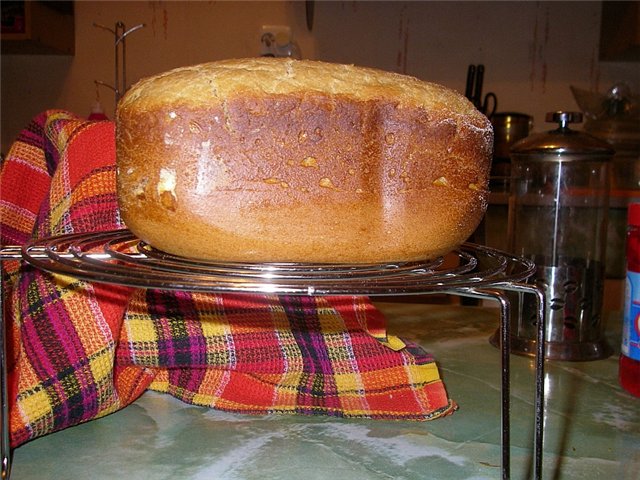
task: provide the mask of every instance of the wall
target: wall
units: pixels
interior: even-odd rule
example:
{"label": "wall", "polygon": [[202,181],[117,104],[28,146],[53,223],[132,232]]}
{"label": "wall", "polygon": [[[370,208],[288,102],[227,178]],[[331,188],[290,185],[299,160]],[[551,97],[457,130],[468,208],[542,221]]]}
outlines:
{"label": "wall", "polygon": [[76,1],[76,53],[73,57],[34,55],[3,55],[1,61],[2,153],[6,152],[17,132],[37,113],[47,108],[64,108],[86,116],[98,93],[109,117],[113,117],[113,93],[105,87],[96,88],[94,80],[114,83],[114,40],[111,34],[92,25],[98,23],[113,28],[116,21],[123,21],[128,28],[144,22],[146,27],[131,34],[126,44],[128,82],[178,66],[231,57],[257,56],[259,52],[259,27],[264,24],[284,24],[290,26],[305,58],[367,65],[409,74],[464,91],[467,65],[483,63],[486,67],[485,92],[492,91],[498,95],[500,111],[520,111],[534,115],[537,130],[548,128],[543,121],[546,111],[577,108],[569,89],[569,84],[593,91],[606,91],[615,81],[626,80],[636,92],[640,91],[640,75],[637,63],[598,62],[601,2],[392,2],[316,1],[314,26],[311,32],[306,29],[305,2],[187,1],[171,2],[159,1],[113,2]]}

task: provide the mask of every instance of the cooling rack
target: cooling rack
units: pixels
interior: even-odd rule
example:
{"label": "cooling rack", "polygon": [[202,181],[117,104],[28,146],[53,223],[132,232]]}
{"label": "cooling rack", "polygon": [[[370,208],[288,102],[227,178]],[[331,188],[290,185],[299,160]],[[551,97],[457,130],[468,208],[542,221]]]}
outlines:
{"label": "cooling rack", "polygon": [[[88,281],[133,287],[220,293],[255,293],[285,295],[356,295],[379,296],[418,295],[442,293],[494,300],[500,304],[500,337],[502,380],[502,454],[501,463],[503,480],[510,478],[510,323],[511,308],[505,290],[536,295],[538,306],[537,349],[535,363],[535,379],[534,478],[542,479],[545,314],[544,309],[544,294],[539,288],[525,282],[535,272],[535,263],[492,248],[466,243],[446,256],[432,260],[375,264],[330,264],[218,262],[188,259],[157,250],[137,238],[127,228],[102,232],[75,233],[41,239],[23,246],[8,246],[0,248],[0,260],[20,259],[42,270]],[[4,325],[3,321],[2,336],[2,436],[2,479],[10,476],[10,459]]]}
{"label": "cooling rack", "polygon": [[530,277],[535,268],[533,263],[490,248],[466,243],[448,256],[432,260],[378,264],[231,263],[187,259],[159,251],[139,240],[129,230],[112,230],[107,232],[71,234],[48,238],[27,245],[19,249],[20,256],[33,265],[46,271],[69,275],[85,280],[145,288],[221,292],[254,292],[303,295],[390,295],[435,293],[462,287],[478,288],[500,282],[518,282]]}

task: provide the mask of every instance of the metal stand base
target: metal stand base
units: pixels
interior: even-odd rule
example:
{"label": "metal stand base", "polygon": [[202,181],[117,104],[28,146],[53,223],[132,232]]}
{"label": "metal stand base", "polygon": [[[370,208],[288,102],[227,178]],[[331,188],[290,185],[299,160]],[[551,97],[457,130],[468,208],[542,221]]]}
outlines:
{"label": "metal stand base", "polygon": [[[602,339],[598,341],[569,343],[567,342],[559,342],[545,341],[545,358],[550,360],[569,361],[592,361],[607,358],[614,352],[606,340]],[[514,336],[510,338],[511,353],[527,356],[532,356],[536,354],[537,346],[537,342],[531,339]],[[501,346],[499,329],[489,339],[491,344],[498,348]]]}
{"label": "metal stand base", "polygon": [[511,308],[509,297],[504,291],[532,294],[535,298],[537,322],[536,333],[536,340],[531,354],[535,356],[535,395],[533,476],[535,480],[542,480],[542,469],[544,434],[544,361],[546,324],[545,317],[545,298],[544,291],[537,287],[530,284],[512,283],[496,284],[497,290],[477,290],[457,291],[459,295],[469,294],[475,298],[492,299],[497,300],[500,304],[500,326],[495,334],[501,353],[502,377],[502,480],[510,479],[510,354],[512,350],[511,341],[513,337],[511,333]]}

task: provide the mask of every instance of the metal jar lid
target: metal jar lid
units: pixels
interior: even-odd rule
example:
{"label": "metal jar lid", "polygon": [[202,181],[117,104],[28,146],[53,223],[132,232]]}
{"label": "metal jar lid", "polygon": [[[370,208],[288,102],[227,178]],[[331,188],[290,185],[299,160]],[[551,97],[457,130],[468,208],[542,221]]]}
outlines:
{"label": "metal jar lid", "polygon": [[569,124],[582,122],[582,114],[578,112],[570,112],[558,111],[547,113],[546,118],[547,122],[559,124],[557,129],[542,133],[533,134],[513,144],[510,150],[511,155],[518,157],[528,156],[536,160],[571,161],[578,160],[592,160],[596,159],[605,160],[609,159],[613,156],[614,151],[610,144],[591,135],[570,129]]}

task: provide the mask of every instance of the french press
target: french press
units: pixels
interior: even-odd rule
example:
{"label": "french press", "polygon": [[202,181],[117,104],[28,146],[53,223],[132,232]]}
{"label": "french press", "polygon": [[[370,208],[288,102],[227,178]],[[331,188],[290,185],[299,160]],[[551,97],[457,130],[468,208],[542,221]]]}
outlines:
{"label": "french press", "polygon": [[[562,360],[593,360],[609,356],[612,352],[601,332],[601,311],[604,282],[609,190],[609,164],[614,152],[609,144],[592,136],[569,128],[569,124],[582,122],[582,113],[555,112],[547,114],[546,121],[559,124],[557,129],[529,136],[513,144],[511,151],[511,172],[508,221],[508,248],[512,253],[533,260],[537,268],[532,280],[546,292],[546,358]],[[512,349],[514,353],[533,354],[535,350],[537,312],[535,302],[530,296],[514,293],[512,300]]]}

